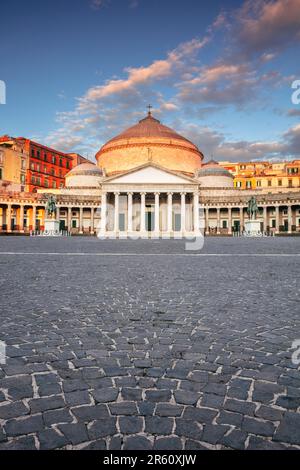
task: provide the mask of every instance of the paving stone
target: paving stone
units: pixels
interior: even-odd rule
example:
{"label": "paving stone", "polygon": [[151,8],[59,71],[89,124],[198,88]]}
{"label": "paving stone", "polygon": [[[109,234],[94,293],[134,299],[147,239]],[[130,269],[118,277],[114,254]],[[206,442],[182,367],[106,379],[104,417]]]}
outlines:
{"label": "paving stone", "polygon": [[300,414],[295,412],[286,412],[283,417],[282,421],[277,429],[275,434],[273,440],[293,444],[300,445]]}
{"label": "paving stone", "polygon": [[220,414],[215,421],[219,424],[226,424],[235,426],[240,427],[241,424],[243,420],[243,415],[239,413],[228,412],[224,410],[221,410]]}
{"label": "paving stone", "polygon": [[146,417],[145,420],[145,431],[146,433],[162,435],[169,434],[171,434],[173,428],[174,422],[172,418],[161,417],[157,416],[152,416],[154,417]]}
{"label": "paving stone", "polygon": [[286,450],[286,447],[278,442],[268,441],[260,437],[254,436],[250,436],[248,445],[247,450]]}
{"label": "paving stone", "polygon": [[182,450],[183,448],[182,440],[176,437],[160,437],[155,440],[153,449],[156,450]]}
{"label": "paving stone", "polygon": [[127,402],[122,402],[110,404],[109,403],[109,408],[112,415],[137,415],[138,411],[137,412],[137,407],[135,402]]}
{"label": "paving stone", "polygon": [[43,416],[38,415],[26,417],[22,419],[15,419],[7,421],[4,427],[7,436],[11,437],[15,436],[28,434],[32,433],[37,432],[43,429],[44,425],[42,417]]}
{"label": "paving stone", "polygon": [[176,428],[175,432],[178,436],[182,436],[193,439],[194,440],[199,441],[201,440],[202,432],[202,427],[198,425],[199,424],[195,421],[191,420],[182,418],[177,418],[176,421]]}
{"label": "paving stone", "polygon": [[227,447],[238,450],[243,450],[245,449],[246,441],[248,434],[245,432],[238,429],[235,429],[230,432],[230,434],[225,435],[220,439],[220,443]]}
{"label": "paving stone", "polygon": [[210,424],[215,417],[216,417],[217,413],[217,411],[206,408],[200,407],[202,408],[198,408],[187,406],[184,411],[183,416],[184,419],[194,420],[201,424],[206,423]]}
{"label": "paving stone", "polygon": [[222,440],[225,434],[231,428],[228,426],[222,425],[218,425],[208,424],[204,426],[201,440],[209,443],[214,445],[219,444]]}
{"label": "paving stone", "polygon": [[71,442],[67,440],[65,436],[62,436],[58,434],[55,430],[51,429],[47,429],[38,433],[38,439],[40,443],[40,450],[49,450],[58,449],[64,447]]}
{"label": "paving stone", "polygon": [[90,443],[85,447],[84,446],[82,450],[105,450],[107,449],[106,442],[104,439],[100,439]]}
{"label": "paving stone", "polygon": [[71,444],[76,445],[78,444],[89,440],[87,432],[87,429],[85,425],[81,423],[70,423],[66,424],[62,424],[58,426],[58,429],[63,433],[66,438]]}
{"label": "paving stone", "polygon": [[159,416],[166,417],[180,417],[183,411],[183,406],[178,405],[174,405],[166,403],[158,403],[156,409],[155,414]]}
{"label": "paving stone", "polygon": [[106,405],[97,405],[87,406],[83,405],[85,406],[76,407],[71,409],[72,413],[75,415],[78,420],[86,422],[91,421],[98,419],[105,418],[109,417],[109,413],[107,408]]}
{"label": "paving stone", "polygon": [[123,450],[151,450],[153,446],[152,442],[148,438],[141,436],[130,436],[125,439]]}
{"label": "paving stone", "polygon": [[162,390],[147,390],[146,393],[146,399],[152,402],[168,402],[171,398],[172,395],[170,390],[166,390],[160,389]]}
{"label": "paving stone", "polygon": [[133,434],[141,432],[143,428],[143,420],[141,417],[135,416],[121,416],[119,419],[119,424],[120,432],[123,434]]}
{"label": "paving stone", "polygon": [[49,427],[54,424],[63,423],[69,423],[73,421],[73,418],[70,413],[69,410],[65,409],[59,409],[57,410],[53,410],[47,411],[43,413],[43,419],[46,426]]}
{"label": "paving stone", "polygon": [[91,403],[90,395],[89,395],[88,391],[84,390],[82,391],[77,391],[73,392],[65,393],[65,400],[68,406],[72,406],[88,404]]}
{"label": "paving stone", "polygon": [[199,399],[200,398],[200,394],[191,392],[189,391],[175,391],[174,394],[175,401],[179,404],[190,405],[195,405]]}
{"label": "paving stone", "polygon": [[185,443],[184,451],[185,450],[208,450],[208,448],[204,446],[199,442],[189,439],[187,439]]}
{"label": "paving stone", "polygon": [[26,436],[28,437],[24,437],[7,442],[1,443],[0,446],[0,450],[8,450],[12,451],[21,450],[36,450],[36,445],[35,440],[33,436]]}
{"label": "paving stone", "polygon": [[211,394],[204,393],[201,398],[201,406],[212,408],[216,408],[218,409],[222,407],[224,401],[224,397]]}
{"label": "paving stone", "polygon": [[26,415],[30,413],[28,409],[24,404],[23,402],[14,402],[9,404],[0,406],[0,419],[4,419],[6,420],[8,419]]}
{"label": "paving stone", "polygon": [[275,421],[280,421],[282,417],[283,413],[283,411],[273,408],[269,406],[261,405],[258,410],[255,411],[255,416],[262,418],[266,420]]}
{"label": "paving stone", "polygon": [[295,410],[300,407],[300,397],[281,396],[279,397],[278,397],[275,404],[278,406],[288,409]]}
{"label": "paving stone", "polygon": [[29,406],[31,410],[32,413],[36,413],[54,409],[62,408],[66,405],[62,396],[53,396],[48,398],[46,397],[33,399],[29,401]]}
{"label": "paving stone", "polygon": [[101,403],[114,402],[117,398],[119,393],[119,389],[117,388],[103,388],[95,390],[94,389],[91,393],[94,398],[96,403]]}
{"label": "paving stone", "polygon": [[140,401],[142,398],[142,390],[137,388],[128,388],[124,387],[126,388],[122,388],[121,393],[122,398],[126,401]]}
{"label": "paving stone", "polygon": [[263,422],[258,420],[254,418],[245,417],[241,426],[243,430],[249,433],[254,434],[272,437],[275,429],[274,424],[270,422]]}
{"label": "paving stone", "polygon": [[227,400],[226,400],[224,405],[224,409],[229,411],[236,412],[250,416],[253,416],[256,408],[256,406],[254,403],[229,399]]}
{"label": "paving stone", "polygon": [[155,403],[153,403],[144,401],[142,402],[137,402],[138,410],[139,414],[143,416],[152,416],[154,413],[155,407]]}

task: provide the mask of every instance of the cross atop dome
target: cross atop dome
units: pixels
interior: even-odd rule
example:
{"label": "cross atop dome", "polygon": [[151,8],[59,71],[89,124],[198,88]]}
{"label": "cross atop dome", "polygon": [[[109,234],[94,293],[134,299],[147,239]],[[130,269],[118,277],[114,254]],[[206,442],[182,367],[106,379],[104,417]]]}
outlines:
{"label": "cross atop dome", "polygon": [[153,107],[153,106],[149,104],[147,107],[148,109],[148,116],[152,116],[151,110]]}

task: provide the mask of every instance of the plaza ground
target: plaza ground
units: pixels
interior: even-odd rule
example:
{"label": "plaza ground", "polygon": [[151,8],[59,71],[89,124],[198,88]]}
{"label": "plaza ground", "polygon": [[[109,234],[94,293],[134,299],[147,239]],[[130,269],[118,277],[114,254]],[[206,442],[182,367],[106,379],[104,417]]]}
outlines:
{"label": "plaza ground", "polygon": [[299,295],[300,239],[295,237],[251,239],[241,238],[206,238],[202,251],[186,251],[184,240],[103,240],[82,237],[56,238],[0,237],[1,322],[0,339],[6,343],[7,362],[0,367],[0,449],[223,449],[273,449],[300,448],[300,384],[299,367],[292,362],[292,343],[300,337]]}

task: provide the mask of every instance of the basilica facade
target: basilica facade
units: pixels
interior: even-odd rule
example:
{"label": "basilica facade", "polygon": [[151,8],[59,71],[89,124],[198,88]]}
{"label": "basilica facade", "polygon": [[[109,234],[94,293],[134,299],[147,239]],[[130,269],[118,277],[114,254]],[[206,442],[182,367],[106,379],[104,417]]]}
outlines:
{"label": "basilica facade", "polygon": [[55,195],[57,208],[57,218],[60,222],[60,228],[74,234],[96,234],[105,237],[142,236],[180,237],[195,236],[201,233],[207,235],[230,235],[243,231],[245,221],[248,217],[247,207],[250,197],[254,195],[257,201],[262,232],[273,233],[300,233],[300,188],[282,188],[273,192],[268,188],[259,188],[249,191],[234,187],[232,174],[213,160],[205,162],[203,153],[189,140],[162,124],[149,112],[147,116],[136,124],[107,142],[96,155],[96,164],[85,162],[75,167],[67,173],[64,188],[40,190],[36,193],[21,193],[5,191],[0,192],[0,229],[2,233],[26,233],[43,231],[45,220],[45,207],[50,193]]}

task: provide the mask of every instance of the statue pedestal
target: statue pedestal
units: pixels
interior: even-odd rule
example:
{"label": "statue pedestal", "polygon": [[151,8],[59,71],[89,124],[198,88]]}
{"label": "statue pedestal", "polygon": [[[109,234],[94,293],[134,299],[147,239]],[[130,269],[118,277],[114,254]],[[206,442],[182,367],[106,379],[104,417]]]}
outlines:
{"label": "statue pedestal", "polygon": [[58,235],[60,230],[60,222],[54,219],[45,219],[44,232],[45,233],[49,235]]}
{"label": "statue pedestal", "polygon": [[261,234],[261,225],[259,220],[248,220],[244,222],[245,228],[246,236],[257,236]]}

